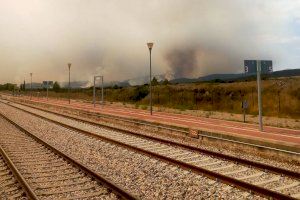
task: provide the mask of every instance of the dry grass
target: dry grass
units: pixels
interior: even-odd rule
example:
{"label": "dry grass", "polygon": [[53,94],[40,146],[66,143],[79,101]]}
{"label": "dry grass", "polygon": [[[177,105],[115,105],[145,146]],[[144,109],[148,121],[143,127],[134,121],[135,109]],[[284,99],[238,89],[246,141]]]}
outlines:
{"label": "dry grass", "polygon": [[[153,102],[156,109],[173,112],[178,112],[208,117],[219,118],[240,121],[242,120],[242,111],[241,104],[242,100],[247,100],[249,105],[247,112],[248,116],[246,120],[253,123],[257,121],[256,117],[258,113],[257,104],[257,98],[256,81],[250,81],[246,82],[220,83],[195,83],[191,84],[159,85],[153,87]],[[270,79],[262,81],[263,89],[263,111],[264,119],[267,124],[282,127],[299,127],[300,113],[300,77]],[[137,100],[137,91],[143,91],[147,90],[147,86],[130,87],[114,89],[110,88],[105,89],[105,100],[109,102],[125,104],[128,106],[146,110],[149,103],[149,94],[144,97]],[[71,99],[80,99],[88,102],[92,102],[92,89],[86,89],[84,90],[73,90],[71,94]],[[67,98],[67,92],[49,92],[49,97],[62,98]],[[97,93],[97,100],[100,101],[100,90]],[[39,94],[44,97],[47,93],[44,91]],[[286,83],[281,87],[277,84],[281,82]]]}

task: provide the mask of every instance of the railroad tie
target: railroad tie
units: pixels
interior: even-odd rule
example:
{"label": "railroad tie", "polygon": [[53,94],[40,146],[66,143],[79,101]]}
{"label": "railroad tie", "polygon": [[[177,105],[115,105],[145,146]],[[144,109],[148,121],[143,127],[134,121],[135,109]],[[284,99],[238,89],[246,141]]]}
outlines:
{"label": "railroad tie", "polygon": [[26,174],[30,174],[33,173],[33,170],[34,170],[34,173],[45,173],[54,172],[58,172],[62,170],[64,170],[68,171],[73,170],[73,167],[71,166],[65,166],[61,168],[55,167],[57,168],[51,168],[48,170],[43,169],[41,170],[40,168],[40,171],[38,171],[34,169],[32,170],[27,170],[22,173]]}
{"label": "railroad tie", "polygon": [[216,165],[222,163],[222,161],[214,161],[216,162],[206,163],[208,164],[199,165],[197,166],[203,167],[207,167],[212,165]]}
{"label": "railroad tie", "polygon": [[[23,176],[29,179],[30,178],[36,179],[34,178],[46,178],[50,177],[50,178],[54,176],[53,174],[38,175],[33,176],[31,175],[26,175],[28,174],[25,175]],[[76,171],[74,170],[72,171],[71,171],[63,173],[64,176],[65,175],[67,175],[76,173]],[[59,175],[54,175],[56,176],[63,175],[62,174],[57,174]]]}
{"label": "railroad tie", "polygon": [[17,181],[10,179],[12,180],[7,181],[2,184],[1,183],[1,187],[5,187],[16,184],[17,182]]}
{"label": "railroad tie", "polygon": [[171,155],[173,156],[171,157],[177,157],[177,158],[191,154],[188,152],[183,152],[185,153],[180,152],[176,154]]}
{"label": "railroad tie", "polygon": [[[38,196],[50,196],[60,194],[69,193],[81,191],[86,190],[92,189],[96,186],[92,185],[90,185],[86,186],[80,187],[80,191],[78,188],[71,188],[62,190],[54,191],[45,191],[43,192],[39,191],[37,192]],[[108,189],[104,188],[102,189],[108,191],[106,190]]]}
{"label": "railroad tie", "polygon": [[68,200],[83,199],[90,199],[88,198],[103,196],[101,195],[107,194],[107,191],[97,191],[99,192],[95,192],[90,194],[83,195],[79,197],[75,197],[71,198],[73,197],[67,198]]}
{"label": "railroad tie", "polygon": [[255,178],[263,175],[265,173],[263,172],[260,172],[250,175],[242,177],[236,178],[239,180],[243,180]]}
{"label": "railroad tie", "polygon": [[[201,155],[191,155],[193,156],[186,157],[181,160],[186,160],[197,159],[201,158]],[[185,161],[188,163],[192,162],[194,161]]]}
{"label": "railroad tie", "polygon": [[15,191],[19,189],[19,187],[12,187],[10,188],[5,190],[6,193],[10,193]]}
{"label": "railroad tie", "polygon": [[229,164],[229,165],[218,167],[212,168],[209,170],[213,171],[216,171],[225,169],[230,168],[235,166],[235,164]]}
{"label": "railroad tie", "polygon": [[274,190],[279,191],[287,189],[298,186],[300,183],[299,181],[295,181],[297,182],[294,182],[290,184],[284,186],[278,187]]}
{"label": "railroad tie", "polygon": [[10,174],[8,174],[3,177],[0,176],[0,181],[3,182],[7,181],[13,178],[12,177]]}
{"label": "railroad tie", "polygon": [[295,193],[297,194],[294,194],[291,196],[297,199],[299,199],[300,197],[300,193]]}
{"label": "railroad tie", "polygon": [[171,149],[169,147],[165,148],[167,147],[164,147],[160,148],[158,150],[156,149],[153,149],[149,151],[153,151],[157,153],[168,151],[168,153]]}
{"label": "railroad tie", "polygon": [[10,172],[8,171],[3,171],[5,172],[1,172],[0,175],[1,176],[5,176],[10,174]]}
{"label": "railroad tie", "polygon": [[5,171],[8,169],[7,166],[3,165],[5,166],[0,166],[0,172]]}
{"label": "railroad tie", "polygon": [[277,176],[273,178],[268,180],[256,182],[255,184],[258,185],[263,185],[273,182],[279,181],[281,179],[279,178],[281,177]]}
{"label": "railroad tie", "polygon": [[245,172],[250,169],[243,167],[244,168],[233,171],[221,173],[224,175],[228,175],[240,173]]}
{"label": "railroad tie", "polygon": [[32,181],[30,182],[34,184],[41,183],[46,183],[50,182],[63,181],[72,179],[76,179],[85,177],[85,175],[83,174],[77,174],[75,175],[71,175],[67,177],[63,177],[54,179],[44,180],[46,179],[37,180],[37,179]]}
{"label": "railroad tie", "polygon": [[20,199],[18,198],[22,199],[20,198],[26,195],[25,194],[22,190],[21,192],[18,192],[12,195],[10,195],[10,199]]}
{"label": "railroad tie", "polygon": [[[81,179],[83,180],[78,180],[75,182],[67,183],[63,183],[59,184],[55,183],[51,185],[50,183],[50,185],[46,185],[38,186],[37,189],[47,189],[61,187],[71,186],[73,185],[85,183],[90,180],[86,179]],[[70,179],[65,179],[68,180]]]}

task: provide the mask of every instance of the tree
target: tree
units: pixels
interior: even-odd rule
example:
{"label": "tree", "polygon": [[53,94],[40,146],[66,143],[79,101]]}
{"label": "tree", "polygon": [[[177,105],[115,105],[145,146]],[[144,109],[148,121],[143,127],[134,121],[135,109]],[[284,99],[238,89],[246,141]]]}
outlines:
{"label": "tree", "polygon": [[152,83],[153,86],[158,85],[158,80],[154,77],[153,76]]}
{"label": "tree", "polygon": [[140,100],[147,96],[149,93],[149,88],[145,86],[137,86],[134,90],[134,92],[132,96],[129,98],[134,101],[135,101],[135,102]]}
{"label": "tree", "polygon": [[56,81],[53,86],[53,90],[56,92],[59,92],[61,88],[58,82]]}
{"label": "tree", "polygon": [[169,82],[166,78],[163,82],[163,85],[168,85],[169,83]]}
{"label": "tree", "polygon": [[111,88],[115,89],[119,89],[119,86],[116,84]]}

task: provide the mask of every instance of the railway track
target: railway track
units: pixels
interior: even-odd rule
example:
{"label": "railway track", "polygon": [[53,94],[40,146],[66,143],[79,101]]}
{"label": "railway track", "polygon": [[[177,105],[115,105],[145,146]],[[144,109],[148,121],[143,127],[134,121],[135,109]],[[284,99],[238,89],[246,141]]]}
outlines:
{"label": "railway track", "polygon": [[207,176],[247,190],[266,197],[271,197],[277,199],[294,199],[299,198],[300,190],[299,173],[263,164],[232,157],[221,154],[184,145],[155,138],[149,138],[149,136],[143,136],[127,131],[118,130],[102,126],[74,118],[48,112],[14,104],[12,106],[19,109],[60,125],[93,137],[99,139],[105,140],[134,150],[157,158]]}
{"label": "railway track", "polygon": [[25,180],[24,180],[15,166],[11,161],[6,153],[0,145],[0,199],[34,199],[35,197],[34,193],[33,193]]}
{"label": "railway track", "polygon": [[[25,192],[30,194],[29,199],[136,199],[134,196],[128,193],[121,188],[113,184],[88,168],[64,154],[27,131],[12,121],[1,114],[0,119],[10,131],[1,131],[0,144],[5,151],[7,156],[17,169],[21,178],[25,181],[30,192]],[[6,192],[9,199],[22,194],[22,191],[16,191],[16,194]],[[13,181],[7,182],[6,180],[6,185]]]}
{"label": "railway track", "polygon": [[[93,112],[86,110],[84,106],[83,109],[79,108],[64,107],[63,105],[53,104],[48,104],[47,101],[43,101],[39,102],[33,102],[40,106],[46,106],[48,110],[52,110],[49,108],[54,108],[59,109],[59,113],[70,113],[70,111],[77,113],[79,115],[83,115],[86,117],[90,117],[100,119],[104,121],[109,121],[113,122],[116,121],[120,122],[122,129],[125,126],[135,126],[133,127],[139,126],[148,129],[161,131],[163,130],[169,133],[179,136],[190,135],[190,129],[181,127],[175,127],[167,125],[154,123],[145,121],[141,121],[133,119],[129,119],[119,116],[112,115],[101,113]],[[232,138],[222,137],[225,135],[215,135],[211,133],[214,132],[208,129],[202,128],[200,132],[196,133],[198,134],[191,137],[195,136],[202,139],[206,139],[218,142],[219,143],[237,146],[244,147],[248,147],[253,148],[259,150],[264,150],[273,152],[275,155],[279,154],[283,154],[284,156],[289,155],[295,156],[300,155],[300,153],[290,149],[289,146],[284,145],[280,147],[271,147],[265,144],[253,144],[252,142],[240,141]],[[3,99],[30,106],[30,101],[25,99],[18,99],[18,100],[7,97],[7,95],[3,95],[2,98]],[[284,133],[280,133],[276,132],[277,135],[291,135]],[[125,128],[129,131],[130,129]],[[39,106],[32,106],[35,107]]]}

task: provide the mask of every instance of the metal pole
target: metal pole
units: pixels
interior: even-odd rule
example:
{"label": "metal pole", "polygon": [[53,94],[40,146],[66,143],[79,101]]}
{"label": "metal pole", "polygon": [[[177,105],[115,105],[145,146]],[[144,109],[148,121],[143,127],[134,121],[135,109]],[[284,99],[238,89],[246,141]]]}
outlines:
{"label": "metal pole", "polygon": [[70,105],[70,66],[69,68],[69,79],[68,92],[69,103]]}
{"label": "metal pole", "polygon": [[152,116],[152,75],[151,60],[151,49],[149,49],[150,55],[150,113]]}
{"label": "metal pole", "polygon": [[103,83],[103,78],[105,77],[101,76],[102,82],[101,86],[102,92],[101,90],[102,94],[101,99],[101,103],[103,106],[104,102],[104,90],[103,86],[104,88]]}
{"label": "metal pole", "polygon": [[32,73],[30,73],[31,78],[31,82],[30,89],[31,90],[30,95],[30,101],[32,98]]}
{"label": "metal pole", "polygon": [[70,103],[70,73],[71,63],[68,63],[69,73],[69,80],[68,91],[69,105]]}
{"label": "metal pole", "polygon": [[95,108],[95,85],[96,77],[94,75],[94,80],[93,93],[93,102]]}
{"label": "metal pole", "polygon": [[48,87],[49,81],[47,81],[47,102],[48,100]]}
{"label": "metal pole", "polygon": [[261,89],[261,61],[259,60],[257,60],[257,79],[258,95],[258,101],[259,117],[259,130],[262,131],[263,131],[263,127],[262,114],[262,106]]}

